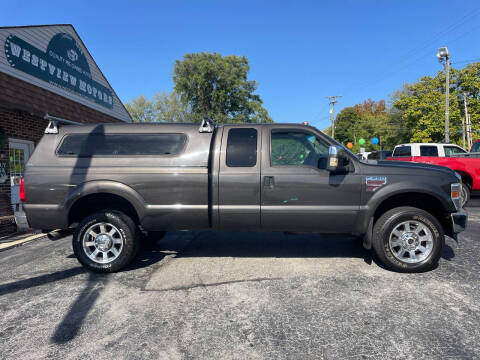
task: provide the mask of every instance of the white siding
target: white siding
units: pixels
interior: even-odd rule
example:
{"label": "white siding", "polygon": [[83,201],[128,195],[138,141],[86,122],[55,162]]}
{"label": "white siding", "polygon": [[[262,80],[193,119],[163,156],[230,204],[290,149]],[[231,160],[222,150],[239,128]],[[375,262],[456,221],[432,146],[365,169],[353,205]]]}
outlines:
{"label": "white siding", "polygon": [[[0,71],[9,75],[15,77],[84,105],[123,121],[128,122],[132,122],[130,117],[113,90],[108,84],[106,80],[102,74],[76,34],[72,26],[68,25],[53,25],[51,26],[38,26],[13,28],[0,28]],[[31,44],[41,50],[46,51],[50,39],[57,33],[64,33],[68,34],[74,38],[82,48],[89,64],[92,79],[103,85],[111,90],[113,94],[113,109],[106,108],[92,101],[74,93],[60,88],[10,66],[7,60],[5,52],[5,40],[10,34],[15,35]]]}

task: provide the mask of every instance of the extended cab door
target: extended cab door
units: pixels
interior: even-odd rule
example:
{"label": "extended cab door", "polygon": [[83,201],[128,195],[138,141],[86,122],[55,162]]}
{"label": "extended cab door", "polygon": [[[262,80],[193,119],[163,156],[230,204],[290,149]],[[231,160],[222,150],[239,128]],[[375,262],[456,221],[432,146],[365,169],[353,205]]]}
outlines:
{"label": "extended cab door", "polygon": [[225,125],[223,131],[219,164],[218,191],[218,228],[226,230],[260,230],[260,179],[261,157],[261,126]]}
{"label": "extended cab door", "polygon": [[361,175],[354,171],[344,174],[333,174],[325,169],[329,145],[326,138],[309,128],[281,125],[272,125],[264,128],[263,142],[261,208],[261,221],[263,230],[275,231],[348,233],[352,231],[359,210],[361,198]]}

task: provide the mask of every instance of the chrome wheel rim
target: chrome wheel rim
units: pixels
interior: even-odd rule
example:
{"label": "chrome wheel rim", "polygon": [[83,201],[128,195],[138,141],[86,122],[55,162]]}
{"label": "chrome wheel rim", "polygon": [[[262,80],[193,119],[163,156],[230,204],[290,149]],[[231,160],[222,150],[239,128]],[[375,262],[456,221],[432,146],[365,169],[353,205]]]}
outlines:
{"label": "chrome wheel rim", "polygon": [[419,221],[409,220],[396,225],[390,234],[389,239],[389,246],[391,251],[395,258],[403,262],[412,264],[421,262],[427,258],[432,253],[433,247],[433,235],[429,228],[423,223]]}
{"label": "chrome wheel rim", "polygon": [[111,224],[110,223],[100,222],[89,227],[84,234],[82,242],[85,254],[93,261],[97,263],[104,264],[114,261],[121,253],[123,249],[124,240],[122,235],[118,228]]}

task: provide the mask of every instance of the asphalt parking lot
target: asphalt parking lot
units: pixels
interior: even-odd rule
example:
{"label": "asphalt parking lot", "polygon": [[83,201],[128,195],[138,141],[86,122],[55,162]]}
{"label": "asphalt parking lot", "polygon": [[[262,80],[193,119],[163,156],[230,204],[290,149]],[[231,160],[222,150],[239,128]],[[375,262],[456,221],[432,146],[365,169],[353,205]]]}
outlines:
{"label": "asphalt parking lot", "polygon": [[356,239],[336,236],[191,232],[171,232],[162,240],[144,247],[135,263],[123,272],[106,275],[93,274],[84,270],[73,256],[69,238],[55,242],[42,239],[0,253],[0,358],[9,359],[134,359],[157,358],[244,359],[267,358],[293,359],[384,358],[407,359],[480,359],[480,209],[470,210],[469,230],[460,236],[459,243],[449,238],[439,267],[431,272],[420,274],[397,274],[381,268]]}

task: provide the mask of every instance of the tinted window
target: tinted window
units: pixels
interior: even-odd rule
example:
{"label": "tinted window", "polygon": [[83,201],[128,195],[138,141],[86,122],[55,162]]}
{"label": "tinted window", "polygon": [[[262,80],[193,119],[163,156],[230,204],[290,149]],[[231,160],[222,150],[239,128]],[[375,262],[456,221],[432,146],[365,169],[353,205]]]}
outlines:
{"label": "tinted window", "polygon": [[395,148],[392,156],[395,157],[400,157],[411,156],[411,147],[409,146],[400,146]]}
{"label": "tinted window", "polygon": [[447,157],[452,156],[456,154],[462,153],[462,154],[466,152],[462,149],[458,147],[454,146],[444,146],[444,150],[446,158]]}
{"label": "tinted window", "polygon": [[301,165],[325,168],[329,147],[327,143],[310,133],[287,131],[277,131],[273,130],[271,137],[271,166],[288,165]]}
{"label": "tinted window", "polygon": [[98,155],[116,156],[133,155],[175,155],[181,152],[185,145],[187,137],[183,134],[72,134],[66,136],[58,150],[58,155],[72,155],[82,157],[88,157]]}
{"label": "tinted window", "polygon": [[257,159],[257,130],[250,128],[240,128],[238,129],[230,129],[228,136],[226,154],[226,163],[228,167],[252,167],[256,165]]}
{"label": "tinted window", "polygon": [[479,141],[475,143],[474,143],[472,147],[471,152],[480,152],[480,141]]}
{"label": "tinted window", "polygon": [[378,156],[379,154],[377,152],[373,152],[371,153],[366,157],[370,160],[377,160],[379,156]]}
{"label": "tinted window", "polygon": [[438,156],[438,150],[437,146],[422,146],[424,145],[420,146],[420,156],[427,156],[434,157]]}

